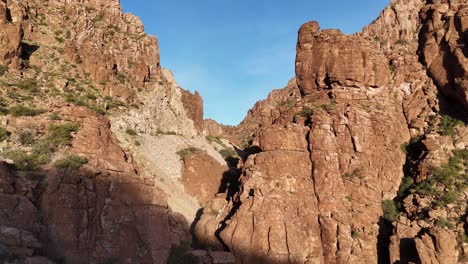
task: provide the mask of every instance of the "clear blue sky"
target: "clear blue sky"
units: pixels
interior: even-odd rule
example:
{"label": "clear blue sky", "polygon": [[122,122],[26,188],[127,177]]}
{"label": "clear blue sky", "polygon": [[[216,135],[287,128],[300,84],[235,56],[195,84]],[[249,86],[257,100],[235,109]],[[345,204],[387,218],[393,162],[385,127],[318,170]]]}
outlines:
{"label": "clear blue sky", "polygon": [[381,11],[391,0],[291,0],[287,1],[275,0],[168,0],[164,1],[150,0],[121,0],[125,12],[129,12],[139,16],[143,22],[147,33],[158,36],[161,56],[161,65],[173,71],[180,86],[191,91],[199,91],[204,100],[205,118],[212,118],[222,123],[235,125],[243,119],[247,111],[257,101],[265,98],[272,89],[284,87],[294,75],[295,49],[298,29],[304,23],[311,20],[317,20],[322,28],[338,28],[347,33],[355,33],[377,18]]}

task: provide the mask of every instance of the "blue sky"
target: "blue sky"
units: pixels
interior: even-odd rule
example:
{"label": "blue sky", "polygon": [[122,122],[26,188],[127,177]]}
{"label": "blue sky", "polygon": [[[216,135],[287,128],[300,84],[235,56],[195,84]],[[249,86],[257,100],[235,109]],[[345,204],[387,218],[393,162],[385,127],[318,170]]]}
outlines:
{"label": "blue sky", "polygon": [[139,16],[143,22],[147,33],[158,37],[161,56],[161,65],[173,71],[176,79],[180,86],[191,91],[199,91],[204,100],[205,118],[212,118],[221,123],[235,125],[239,123],[256,101],[264,99],[272,89],[283,88],[294,75],[295,49],[298,29],[304,23],[311,20],[317,20],[322,28],[338,28],[347,33],[357,32],[375,19],[390,0],[330,0],[326,1],[312,0],[173,0],[160,1],[154,0],[121,0],[125,12],[129,12]]}

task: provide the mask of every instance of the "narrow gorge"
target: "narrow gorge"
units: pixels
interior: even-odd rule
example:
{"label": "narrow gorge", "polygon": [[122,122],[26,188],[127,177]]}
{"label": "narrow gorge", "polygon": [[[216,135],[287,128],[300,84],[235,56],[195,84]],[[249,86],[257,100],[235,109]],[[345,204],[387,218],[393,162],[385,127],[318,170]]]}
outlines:
{"label": "narrow gorge", "polygon": [[296,50],[295,73],[285,88],[272,91],[265,100],[257,102],[238,126],[226,126],[204,117],[203,100],[198,92],[192,93],[180,87],[170,70],[162,67],[157,38],[146,34],[139,17],[123,12],[119,0],[0,0],[0,263],[19,264],[201,263],[206,264],[307,263],[452,264],[468,262],[468,129],[466,125],[468,118],[468,2],[464,0],[392,0],[375,21],[356,34],[347,35],[336,29],[321,29],[317,21],[306,22],[299,29]]}

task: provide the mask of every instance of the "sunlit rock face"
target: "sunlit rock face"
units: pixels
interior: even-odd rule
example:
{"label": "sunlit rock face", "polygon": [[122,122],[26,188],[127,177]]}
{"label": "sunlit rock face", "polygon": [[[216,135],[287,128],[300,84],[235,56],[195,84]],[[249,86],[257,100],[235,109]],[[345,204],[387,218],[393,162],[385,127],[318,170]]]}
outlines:
{"label": "sunlit rock face", "polygon": [[[463,99],[459,84],[445,86],[439,79],[446,75],[463,77],[466,64],[461,45],[449,51],[462,56],[449,55],[453,63],[437,65],[437,58],[429,67],[427,42],[435,42],[434,57],[449,50],[443,42],[453,42],[460,37],[460,30],[451,26],[450,21],[460,27],[464,6],[457,1],[434,2],[426,1],[393,1],[376,20],[359,33],[347,36],[338,30],[322,30],[316,21],[306,23],[300,28],[297,46],[295,87],[299,92],[294,92],[293,86],[271,93],[268,99],[257,104],[239,126],[234,128],[222,128],[222,133],[230,135],[231,131],[250,131],[254,136],[242,165],[242,171],[237,192],[220,195],[207,205],[195,229],[195,236],[203,243],[219,249],[229,249],[241,263],[390,263],[401,261],[448,263],[457,263],[465,251],[462,244],[453,238],[464,233],[464,229],[442,230],[439,226],[445,213],[454,215],[458,227],[465,225],[466,192],[457,191],[458,209],[429,214],[425,222],[420,219],[422,212],[434,210],[426,206],[439,197],[408,196],[400,191],[396,199],[406,199],[405,204],[392,220],[388,220],[388,208],[382,209],[382,201],[395,199],[403,178],[411,178],[415,183],[407,188],[420,188],[419,183],[434,177],[434,168],[444,166],[454,151],[466,149],[466,126],[460,121],[449,137],[440,131],[441,123],[450,119],[441,116],[447,112],[463,118]],[[434,17],[442,18],[444,13],[448,22],[440,38],[428,36],[427,29]],[[445,30],[453,32],[444,38]]]}

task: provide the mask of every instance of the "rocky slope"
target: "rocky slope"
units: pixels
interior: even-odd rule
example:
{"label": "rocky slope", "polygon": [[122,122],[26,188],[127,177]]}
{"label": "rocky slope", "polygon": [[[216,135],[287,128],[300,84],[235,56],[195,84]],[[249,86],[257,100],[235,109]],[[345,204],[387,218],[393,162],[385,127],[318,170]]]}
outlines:
{"label": "rocky slope", "polygon": [[[248,131],[254,135],[253,142],[248,148],[250,155],[244,159],[238,190],[232,194],[220,195],[205,207],[201,218],[195,228],[195,235],[203,243],[219,249],[229,249],[241,263],[409,263],[464,263],[467,254],[466,227],[467,180],[466,175],[466,106],[466,35],[466,3],[458,1],[402,1],[394,0],[371,25],[355,35],[345,35],[338,30],[320,30],[317,22],[308,22],[299,29],[296,63],[296,82],[300,93],[284,90],[272,93],[267,100],[256,105],[238,127],[225,129],[222,133],[230,135],[230,131]],[[282,103],[274,105],[272,98],[282,94]]]}
{"label": "rocky slope", "polygon": [[[144,152],[139,141],[149,138],[145,147],[151,148],[152,139],[173,136],[181,144],[171,152],[177,165],[182,167],[183,162],[175,152],[194,144],[212,155],[203,157],[213,163],[213,155],[222,171],[226,161],[202,135],[196,143],[186,139],[203,132],[203,103],[198,93],[192,94],[179,87],[169,71],[160,66],[157,39],[144,33],[143,26],[137,17],[122,12],[119,1],[92,0],[88,1],[0,1],[0,168],[0,263],[163,263],[180,249],[176,247],[181,241],[190,241],[189,227],[201,202],[185,193],[183,183],[177,179],[182,177],[182,169],[176,172],[176,179],[169,178],[166,167],[148,158],[160,157]],[[230,258],[224,253],[209,253],[202,251],[197,253],[202,258]],[[175,192],[185,194],[178,200],[170,195]],[[198,177],[200,168],[195,163],[194,178]],[[173,212],[172,205],[181,213]]]}

